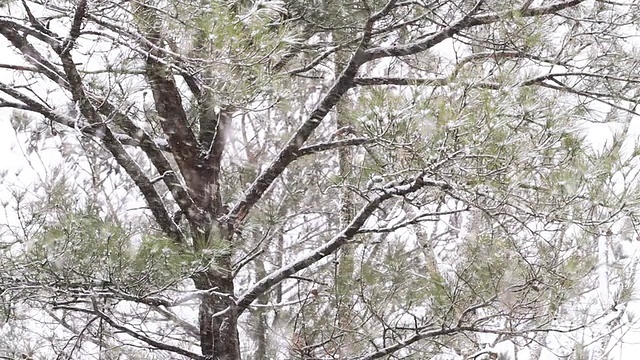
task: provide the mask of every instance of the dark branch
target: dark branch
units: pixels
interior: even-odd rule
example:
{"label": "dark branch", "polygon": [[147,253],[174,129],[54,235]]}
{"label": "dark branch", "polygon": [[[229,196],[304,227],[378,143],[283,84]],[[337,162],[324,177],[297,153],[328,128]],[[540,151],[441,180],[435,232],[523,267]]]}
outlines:
{"label": "dark branch", "polygon": [[324,151],[350,146],[355,146],[362,145],[373,142],[373,140],[366,138],[356,138],[354,139],[349,139],[332,142],[316,144],[305,147],[300,148],[298,151],[298,156],[300,157],[313,154]]}
{"label": "dark branch", "polygon": [[427,213],[419,214],[415,216],[410,219],[393,226],[382,228],[363,228],[358,231],[359,234],[370,233],[390,233],[410,225],[414,225],[419,224],[423,222],[430,221],[438,221],[438,216],[450,215],[468,211],[471,209],[468,207],[463,209],[457,210],[437,212],[431,212]]}
{"label": "dark branch", "polygon": [[83,21],[85,17],[87,4],[87,0],[79,0],[77,6],[72,22],[71,28],[69,34],[63,43],[61,55],[69,53],[75,44],[76,41],[80,35],[81,27]]}
{"label": "dark branch", "polygon": [[479,0],[471,11],[455,23],[421,41],[399,46],[379,47],[367,50],[366,53],[369,60],[372,60],[385,57],[398,57],[411,55],[422,52],[451,37],[457,34],[464,29],[484,24],[472,16],[479,10],[482,0]]}
{"label": "dark branch", "polygon": [[190,197],[198,208],[184,209],[192,224],[199,228],[206,225],[203,211],[209,207],[211,198],[208,185],[209,181],[201,172],[200,155],[203,150],[189,124],[183,105],[181,95],[176,82],[172,68],[160,60],[165,52],[158,50],[163,47],[163,34],[155,10],[147,6],[144,2],[136,3],[134,13],[141,18],[139,26],[146,39],[142,42],[143,48],[150,54],[146,58],[145,75],[152,92],[156,111],[161,119],[160,123],[172,149],[175,160],[186,184]]}
{"label": "dark branch", "polygon": [[277,177],[286,169],[289,164],[296,160],[299,156],[299,150],[306,140],[310,137],[313,132],[320,124],[323,119],[349,89],[356,74],[362,62],[362,54],[359,49],[351,58],[348,65],[329,91],[317,105],[308,118],[297,130],[267,169],[262,172],[245,193],[244,199],[238,202],[231,210],[227,217],[233,227],[239,226],[248,214],[251,208],[255,205]]}
{"label": "dark branch", "polygon": [[294,161],[300,156],[299,150],[330,111],[353,85],[353,81],[361,65],[369,60],[365,50],[371,38],[374,23],[392,9],[395,0],[390,0],[382,10],[372,15],[367,21],[364,27],[362,38],[358,47],[334,84],[316,106],[307,119],[297,130],[267,169],[263,171],[244,194],[244,199],[238,202],[231,210],[227,216],[226,221],[230,222],[231,226],[237,228],[244,220],[253,206],[257,203],[276,178]]}
{"label": "dark branch", "polygon": [[[161,197],[152,184],[138,165],[128,154],[116,137],[104,123],[99,122],[93,122],[88,126],[84,126],[81,131],[87,134],[100,139],[104,142],[105,146],[112,154],[120,166],[122,166],[140,190],[148,205],[155,219],[166,234],[181,243],[184,243],[184,236],[172,220],[167,211]],[[18,107],[39,113],[49,119],[56,122],[70,127],[75,129],[75,121],[71,118],[57,113],[53,110],[30,98],[22,94],[10,86],[0,83],[0,90],[10,96],[26,105]],[[12,103],[8,103],[14,107],[20,104]]]}
{"label": "dark branch", "polygon": [[205,360],[205,357],[181,348],[158,341],[154,340],[149,337],[127,327],[119,324],[103,312],[98,309],[96,301],[94,299],[93,302],[94,310],[83,309],[75,307],[59,306],[55,308],[94,314],[98,316],[112,327],[125,333],[132,337],[158,349],[181,355],[194,360]]}
{"label": "dark branch", "polygon": [[[0,33],[11,42],[11,44],[21,52],[27,62],[34,66],[40,72],[56,83],[62,82],[64,87],[66,80],[63,73],[29,43],[24,34],[31,35],[41,40],[53,40],[38,32],[13,22],[4,20],[0,20]],[[51,46],[56,48],[60,46],[55,40],[54,43],[50,43]],[[20,34],[19,30],[24,32]]]}
{"label": "dark branch", "polygon": [[181,181],[175,172],[173,167],[163,152],[172,150],[170,145],[166,144],[158,144],[148,133],[138,126],[125,114],[115,108],[107,99],[101,98],[95,98],[94,103],[100,106],[98,109],[100,113],[112,119],[131,136],[133,141],[143,150],[156,169],[171,192],[174,199],[189,221],[194,222],[203,222],[201,211],[196,205]]}
{"label": "dark branch", "polygon": [[368,355],[358,358],[361,360],[371,360],[383,358],[388,356],[421,340],[434,337],[453,334],[461,331],[457,328],[440,328],[438,329],[421,332],[403,340],[397,342],[396,344],[386,347]]}
{"label": "dark branch", "polygon": [[[17,49],[21,51],[27,60],[35,66],[35,70],[42,73],[50,79],[70,91],[84,118],[89,119],[89,125],[79,124],[77,120],[71,119],[56,113],[52,110],[38,103],[39,108],[30,110],[30,106],[13,106],[11,107],[35,111],[52,120],[63,125],[79,130],[84,134],[96,137],[106,142],[110,138],[120,143],[114,147],[123,145],[132,146],[138,146],[147,154],[159,173],[164,175],[163,179],[165,183],[172,192],[173,197],[190,220],[196,219],[201,220],[200,212],[172,168],[162,151],[168,151],[173,150],[172,146],[154,141],[148,134],[138,127],[125,115],[106,99],[92,94],[83,88],[82,80],[70,54],[75,38],[79,33],[84,10],[81,3],[76,11],[69,37],[65,41],[64,47],[55,44],[51,44],[54,51],[58,52],[62,60],[65,73],[60,71],[46,59],[17,31],[11,27],[0,27],[0,33],[7,37]],[[147,199],[154,216],[163,230],[172,238],[181,238],[180,232],[169,216],[160,215],[164,208],[161,201]],[[136,184],[143,187],[142,192],[151,191],[153,184],[146,184],[148,180],[142,180],[139,176],[146,177],[134,162],[123,160],[129,163],[129,171],[123,166],[130,176],[134,177],[130,170],[139,175]],[[99,114],[114,120],[127,134],[112,133],[103,122]],[[159,197],[154,188],[152,197]],[[7,23],[19,27],[19,24]],[[133,170],[135,166],[139,171]]]}
{"label": "dark branch", "polygon": [[[117,162],[128,174],[142,193],[155,219],[165,233],[179,243],[184,245],[185,241],[184,236],[170,216],[158,192],[139,166],[126,151],[106,124],[104,124],[99,114],[84,89],[82,78],[77,69],[71,53],[67,48],[54,49],[58,54],[62,62],[63,69],[74,101],[77,105],[81,113],[96,129],[100,133],[105,146],[114,157]],[[70,35],[70,42],[66,45],[71,44],[76,40],[71,36],[77,32],[72,28]],[[79,26],[75,21],[81,17],[78,9],[72,26]],[[43,110],[48,110],[39,103],[35,102]],[[24,99],[17,99],[24,102]]]}
{"label": "dark branch", "polygon": [[523,11],[517,10],[513,10],[497,13],[485,14],[474,16],[480,8],[482,1],[478,1],[472,10],[471,10],[459,20],[425,39],[404,45],[372,48],[366,51],[370,60],[387,57],[401,57],[416,54],[424,51],[459,33],[462,30],[481,25],[490,24],[501,20],[510,18],[517,14],[521,17],[531,17],[552,14],[564,9],[576,6],[586,0],[572,0],[570,1],[563,1],[548,5],[534,8],[529,8]]}
{"label": "dark branch", "polygon": [[405,86],[417,86],[421,85],[434,86],[442,86],[447,84],[448,79],[442,78],[413,78],[391,77],[357,77],[353,80],[355,85],[364,86],[394,85]]}
{"label": "dark branch", "polygon": [[376,196],[355,215],[353,220],[339,233],[326,243],[314,250],[311,254],[281,268],[273,272],[259,281],[250,289],[237,299],[238,315],[256,299],[281,281],[295,274],[300,271],[309,267],[338,250],[355,236],[374,211],[378,209],[383,202],[395,196],[403,196],[417,191],[428,186],[437,186],[445,189],[450,188],[448,184],[441,182],[430,180],[421,176],[407,184],[385,189],[379,189],[380,195]]}

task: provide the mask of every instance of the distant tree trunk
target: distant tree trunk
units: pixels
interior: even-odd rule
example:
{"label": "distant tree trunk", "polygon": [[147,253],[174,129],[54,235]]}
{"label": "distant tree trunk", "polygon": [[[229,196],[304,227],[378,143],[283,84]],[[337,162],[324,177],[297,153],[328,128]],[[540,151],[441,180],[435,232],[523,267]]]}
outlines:
{"label": "distant tree trunk", "polygon": [[[254,326],[252,330],[252,334],[256,343],[256,349],[253,355],[253,360],[264,360],[268,359],[267,355],[268,345],[267,326],[265,316],[265,310],[263,307],[259,307],[253,312],[254,320]],[[256,259],[256,274],[258,279],[267,276],[267,273],[264,266],[264,262],[260,259]],[[257,304],[267,304],[269,301],[269,295],[263,295],[257,299]]]}
{"label": "distant tree trunk", "polygon": [[[350,328],[353,304],[351,299],[352,289],[352,280],[354,273],[353,249],[346,245],[337,254],[338,261],[335,275],[337,308],[337,327],[344,329]],[[355,209],[353,194],[350,187],[353,168],[352,162],[353,150],[347,147],[338,148],[339,177],[342,183],[340,194],[339,228],[346,228],[352,220]],[[339,101],[335,108],[336,132],[349,136],[351,132],[350,128],[352,125],[348,115],[348,101]],[[335,55],[335,68],[336,78],[342,72],[349,59],[349,54],[339,50]],[[349,339],[342,336],[334,350],[341,359],[344,355],[342,347],[349,344]],[[344,41],[347,37],[339,31],[333,31],[334,40],[338,43]]]}

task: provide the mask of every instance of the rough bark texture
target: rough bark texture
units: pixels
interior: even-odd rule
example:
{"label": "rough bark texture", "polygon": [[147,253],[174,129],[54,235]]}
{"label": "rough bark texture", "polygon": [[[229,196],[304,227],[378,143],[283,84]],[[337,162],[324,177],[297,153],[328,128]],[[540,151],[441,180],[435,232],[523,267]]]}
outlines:
{"label": "rough bark texture", "polygon": [[[187,194],[180,194],[177,201],[186,217],[194,235],[193,244],[194,250],[201,251],[210,248],[212,240],[230,243],[233,232],[226,225],[216,220],[225,212],[222,206],[220,191],[220,175],[221,159],[224,148],[225,130],[231,115],[227,112],[214,112],[215,105],[208,90],[202,90],[195,81],[187,81],[198,105],[197,118],[199,125],[198,137],[189,123],[182,99],[172,71],[160,58],[163,41],[162,29],[157,27],[158,21],[156,12],[144,2],[133,6],[140,20],[140,26],[149,41],[147,48],[150,54],[146,60],[145,74],[153,95],[155,107],[175,160],[186,186]],[[210,359],[231,360],[240,359],[239,341],[237,327],[237,318],[234,300],[234,286],[231,266],[231,253],[220,256],[214,256],[211,260],[214,267],[192,276],[196,288],[201,291],[201,302],[199,310],[200,345],[202,354]]]}
{"label": "rough bark texture", "polygon": [[[201,295],[201,302],[199,309],[200,345],[202,354],[216,360],[236,360],[241,358],[239,344],[239,340],[237,328],[237,315],[232,296],[234,289],[233,280],[230,275],[217,274],[212,271],[198,274],[193,277],[196,288],[204,292],[211,291],[211,293]],[[229,297],[224,294],[231,294]],[[228,307],[230,310],[225,311]]]}

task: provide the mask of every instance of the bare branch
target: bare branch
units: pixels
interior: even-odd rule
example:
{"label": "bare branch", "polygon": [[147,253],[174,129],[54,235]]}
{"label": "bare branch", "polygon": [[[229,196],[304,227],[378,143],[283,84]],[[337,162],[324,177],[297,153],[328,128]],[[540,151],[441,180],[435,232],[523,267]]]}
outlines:
{"label": "bare branch", "polygon": [[87,0],[79,0],[74,15],[72,22],[71,27],[69,34],[62,44],[62,48],[61,55],[69,53],[75,44],[76,41],[80,35],[80,28],[85,17],[86,13],[87,4]]}
{"label": "bare branch", "polygon": [[415,78],[393,77],[357,77],[353,80],[355,85],[364,86],[394,85],[405,86],[418,86],[422,85],[431,86],[442,86],[447,84],[450,80],[446,78]]}
{"label": "bare branch", "polygon": [[383,358],[409,346],[414,343],[421,340],[433,337],[452,334],[456,333],[460,331],[458,328],[440,328],[438,329],[421,332],[403,340],[397,342],[396,344],[386,347],[368,355],[363,356],[358,360],[370,360]]}
{"label": "bare branch", "polygon": [[30,72],[36,72],[36,73],[40,72],[38,68],[37,67],[21,65],[7,64],[0,64],[0,68],[4,69],[8,69],[12,70]]}
{"label": "bare branch", "polygon": [[[144,131],[138,127],[125,115],[120,112],[106,99],[89,94],[85,96],[93,106],[99,106],[97,111],[108,117],[113,117],[121,127],[128,132],[128,136],[123,134],[113,134],[114,137],[124,145],[133,146],[140,146],[147,154],[158,171],[162,173],[173,170],[170,164],[162,153],[172,148],[167,144],[159,143],[154,140]],[[36,65],[36,69],[43,73],[49,78],[74,92],[67,81],[67,76],[60,72],[47,60],[29,44],[24,36],[20,36],[17,32],[11,32],[11,28],[2,28],[0,31],[12,41],[13,45],[17,47],[30,61]],[[200,211],[196,207],[184,187],[176,176],[170,176],[163,178],[178,204],[190,220],[200,219]],[[73,121],[69,121],[51,112],[46,113],[38,110],[33,110],[59,123],[74,128],[77,124]],[[105,134],[102,130],[98,131],[100,127],[92,126],[82,126],[83,133],[93,136]],[[70,56],[67,51],[60,56]],[[78,70],[73,66],[72,74]],[[68,44],[75,40],[68,38]],[[71,59],[67,64],[74,64]],[[88,119],[87,114],[82,114]],[[75,78],[80,79],[79,74]],[[83,11],[79,7],[78,11]],[[73,23],[78,27],[78,23]]]}
{"label": "bare branch", "polygon": [[408,44],[399,46],[379,47],[366,50],[368,60],[372,60],[380,58],[393,56],[397,57],[411,55],[424,51],[453,36],[460,32],[461,30],[475,26],[484,24],[473,17],[473,15],[479,10],[483,0],[479,0],[476,4],[464,17],[453,24],[435,34],[430,36],[423,40]]}
{"label": "bare branch", "polygon": [[[161,151],[171,149],[168,144],[159,143],[151,139],[149,135],[130,121],[127,116],[117,111],[115,107],[106,99],[83,95],[90,100],[90,104],[100,105],[98,111],[109,117],[114,117],[120,126],[128,132],[129,136],[122,134],[112,134],[114,138],[129,146],[140,146],[147,154],[154,165],[161,174],[173,169]],[[12,41],[13,45],[19,49],[31,63],[36,64],[35,70],[44,73],[47,77],[74,92],[63,73],[59,72],[56,68],[29,44],[25,38],[10,28],[4,28],[0,27],[0,32]],[[170,176],[163,179],[173,194],[174,198],[190,220],[193,220],[200,217],[200,211],[195,207],[193,202],[176,176]],[[45,108],[33,110],[59,123],[73,128],[77,125],[75,121],[71,121]],[[100,126],[95,126],[95,120],[91,126],[82,126],[82,132],[88,135],[102,137],[105,133]],[[67,62],[67,68],[73,67],[72,72],[77,72],[72,60]],[[27,110],[31,110],[14,104],[12,107]],[[94,110],[94,119],[100,118]],[[60,56],[70,56],[67,51]],[[168,233],[176,234],[175,230]],[[82,114],[88,119],[87,114]],[[79,74],[75,78],[80,79]],[[78,94],[77,87],[75,93]],[[171,219],[167,216],[166,220]]]}
{"label": "bare branch", "polygon": [[169,310],[161,308],[153,305],[152,310],[158,313],[167,319],[173,322],[179,326],[184,329],[187,334],[196,339],[199,339],[200,334],[199,333],[199,329],[195,326],[188,322],[180,318],[173,312]]}
{"label": "bare branch", "polygon": [[[557,77],[564,76],[564,74],[550,74],[538,77],[522,82],[520,86],[531,86],[535,85],[555,90],[574,94],[588,98],[609,106],[616,109],[636,115],[640,116],[640,114],[633,109],[623,107],[610,101],[605,100],[608,98],[612,98],[612,96],[608,94],[599,93],[587,90],[579,90],[565,84],[555,78]],[[631,103],[635,103],[639,100],[619,95],[616,97]],[[626,81],[632,83],[636,83],[637,80],[627,79]],[[549,80],[555,83],[556,85],[545,82],[544,80]],[[601,75],[597,77],[603,77],[606,75]]]}
{"label": "bare branch", "polygon": [[100,112],[108,117],[114,119],[116,123],[130,135],[137,144],[146,154],[159,173],[163,175],[162,179],[171,192],[174,199],[189,221],[193,223],[203,222],[201,210],[196,205],[183,184],[175,172],[172,165],[162,151],[173,150],[168,143],[164,144],[152,139],[148,133],[134,123],[128,116],[117,109],[105,98],[99,97],[92,101],[97,105]]}
{"label": "bare branch", "polygon": [[[82,80],[68,47],[76,40],[73,38],[78,30],[72,28],[66,47],[62,49],[55,49],[60,57],[73,99],[76,103],[82,115],[93,125],[99,128],[106,147],[112,154],[120,166],[122,166],[138,187],[143,194],[156,220],[167,234],[180,244],[185,244],[185,237],[173,221],[157,191],[139,166],[126,151],[111,131],[102,121],[99,114],[85,91]],[[84,15],[82,5],[83,0],[79,6],[75,16],[73,26],[78,26]]]}
{"label": "bare branch", "polygon": [[278,176],[285,170],[287,166],[299,157],[299,150],[329,112],[349,89],[356,74],[360,66],[364,62],[362,50],[360,47],[352,56],[347,66],[329,91],[316,106],[307,119],[297,130],[277,156],[275,160],[260,174],[245,193],[244,198],[233,207],[227,216],[227,220],[230,221],[233,227],[239,226],[243,221],[252,207],[257,203],[264,193]]}
{"label": "bare branch", "polygon": [[470,207],[466,207],[466,208],[458,210],[435,212],[429,212],[418,214],[414,216],[410,219],[402,222],[396,225],[390,227],[380,228],[363,228],[358,231],[359,234],[370,233],[386,233],[393,232],[399,229],[406,227],[410,225],[415,225],[427,221],[438,221],[438,218],[433,219],[429,219],[429,217],[435,217],[460,213],[462,213],[470,210]]}
{"label": "bare branch", "polygon": [[[26,34],[34,36],[42,40],[42,34],[38,32],[11,21],[0,19],[0,33],[11,42],[11,44],[21,52],[27,61],[37,68],[40,72],[44,74],[50,79],[57,83],[65,84],[66,80],[63,73],[37,50],[34,46],[27,41],[26,36],[20,33],[19,30]],[[59,47],[57,40],[51,46]]]}

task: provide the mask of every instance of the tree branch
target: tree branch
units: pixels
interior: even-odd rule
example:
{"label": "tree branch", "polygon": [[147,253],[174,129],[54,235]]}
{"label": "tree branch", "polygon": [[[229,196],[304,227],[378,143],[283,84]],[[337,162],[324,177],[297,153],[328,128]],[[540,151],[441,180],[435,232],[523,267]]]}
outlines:
{"label": "tree branch", "polygon": [[[158,192],[135,161],[131,158],[116,137],[106,125],[98,120],[98,122],[92,122],[89,126],[83,127],[83,132],[100,139],[104,142],[105,146],[112,154],[120,166],[122,166],[140,190],[148,205],[155,219],[166,234],[181,243],[184,243],[184,236],[170,217]],[[75,120],[60,114],[19,92],[10,86],[0,82],[0,90],[8,95],[25,104],[29,110],[39,113],[48,118],[58,123],[74,128]],[[11,105],[19,105],[12,102]],[[89,104],[92,110],[94,108]]]}
{"label": "tree branch", "polygon": [[173,167],[167,158],[163,153],[163,148],[167,150],[172,149],[168,143],[161,147],[148,133],[138,126],[125,114],[117,110],[106,98],[95,98],[94,102],[99,105],[99,112],[110,118],[113,118],[118,125],[127,132],[145,153],[160,175],[163,174],[162,179],[169,189],[174,199],[189,221],[199,223],[203,222],[203,216],[201,210],[199,209],[179,178],[176,174]]}
{"label": "tree branch", "polygon": [[435,186],[448,189],[449,185],[444,182],[427,179],[425,175],[421,175],[409,183],[385,189],[378,189],[379,195],[375,197],[356,214],[351,222],[339,233],[326,243],[315,249],[311,254],[301,258],[273,272],[259,281],[250,289],[238,298],[237,302],[238,310],[238,314],[242,313],[252,302],[281,281],[300,271],[309,267],[325,257],[330,255],[353,238],[371,215],[386,200],[396,196],[403,196],[417,191],[428,186]]}
{"label": "tree branch", "polygon": [[444,335],[448,335],[456,333],[461,330],[457,328],[439,328],[441,329],[427,331],[416,334],[404,340],[398,341],[396,344],[386,347],[368,355],[359,358],[359,360],[370,360],[383,358],[388,356],[402,349],[407,347],[416,342],[428,338],[435,337]]}
{"label": "tree branch", "polygon": [[366,51],[371,60],[387,57],[399,57],[411,55],[422,52],[457,34],[462,30],[481,25],[491,24],[497,21],[517,15],[521,17],[531,17],[552,14],[564,9],[576,6],[586,0],[578,0],[562,1],[548,5],[534,8],[529,8],[523,11],[517,10],[511,10],[498,13],[494,13],[474,16],[480,8],[483,1],[479,0],[476,4],[467,14],[453,24],[422,40],[403,45],[372,48]]}
{"label": "tree branch", "polygon": [[[147,41],[142,43],[143,47],[151,56],[146,57],[145,74],[153,95],[155,107],[158,115],[161,119],[160,123],[171,147],[177,164],[186,183],[189,194],[199,208],[197,213],[207,206],[209,200],[207,196],[206,181],[198,171],[199,161],[201,152],[200,145],[189,124],[182,102],[182,98],[179,91],[171,68],[164,62],[159,60],[164,53],[158,49],[162,47],[162,31],[158,26],[157,16],[152,8],[142,1],[135,5],[133,12],[143,21],[148,22],[152,25],[138,24],[145,36]],[[203,225],[200,221],[194,224]]]}
{"label": "tree branch", "polygon": [[[633,109],[625,108],[610,101],[604,100],[611,97],[610,95],[586,90],[578,90],[559,81],[556,77],[563,75],[558,74],[555,75],[551,74],[542,76],[538,77],[522,82],[519,86],[533,86],[535,85],[548,88],[557,91],[570,93],[585,97],[609,106],[616,109],[633,114],[633,115],[640,116],[638,112]],[[635,103],[639,100],[618,95],[618,98],[631,103]],[[543,80],[549,80],[557,84],[557,86],[546,82]],[[632,83],[636,83],[628,79],[626,80]]]}
{"label": "tree branch", "polygon": [[298,156],[300,157],[313,154],[324,151],[350,146],[355,146],[367,144],[373,142],[373,140],[368,138],[357,138],[353,139],[349,139],[317,144],[312,145],[300,148],[298,151]]}
{"label": "tree branch", "polygon": [[98,309],[95,299],[92,299],[94,309],[92,310],[74,307],[60,306],[54,308],[87,313],[98,316],[112,327],[125,333],[132,337],[145,343],[155,348],[184,356],[191,359],[198,360],[206,360],[205,357],[181,348],[154,340],[153,339],[127,327],[119,324],[104,313]]}
{"label": "tree branch", "polygon": [[453,24],[421,41],[398,46],[378,47],[367,50],[366,53],[370,61],[371,60],[386,57],[398,57],[416,54],[424,51],[449,38],[457,34],[463,29],[484,24],[472,16],[479,10],[479,8],[483,1],[479,0],[476,4],[464,17]]}
{"label": "tree branch", "polygon": [[349,60],[343,71],[324,97],[318,103],[307,119],[297,130],[277,156],[275,160],[259,175],[244,194],[244,198],[231,209],[225,220],[234,228],[238,227],[246,217],[251,209],[260,199],[276,178],[294,161],[300,156],[299,151],[302,146],[330,111],[353,85],[353,81],[361,65],[370,60],[365,51],[371,38],[374,23],[388,12],[396,1],[390,0],[384,8],[370,17],[365,24],[361,41],[358,47]]}
{"label": "tree branch", "polygon": [[364,59],[362,57],[362,50],[358,49],[351,58],[348,65],[328,92],[316,106],[307,119],[297,130],[277,156],[275,160],[259,175],[244,194],[244,198],[235,205],[226,217],[227,219],[235,229],[243,222],[251,208],[258,202],[264,193],[278,176],[286,169],[289,164],[296,160],[299,156],[299,150],[304,143],[311,135],[328,113],[337,103],[352,85],[352,81]]}
{"label": "tree branch", "polygon": [[[86,0],[81,0],[76,12],[68,40],[62,49],[54,49],[58,54],[62,62],[62,66],[74,101],[77,105],[81,113],[92,125],[96,127],[106,147],[112,154],[119,165],[123,167],[142,193],[154,217],[165,233],[181,245],[186,243],[184,236],[170,216],[159,194],[139,166],[126,151],[107,125],[103,123],[99,114],[85,91],[82,80],[71,54],[70,50],[79,32],[79,28],[84,12],[83,5],[86,6]],[[42,110],[47,110],[43,106],[36,102]]]}
{"label": "tree branch", "polygon": [[393,77],[356,77],[354,80],[354,85],[365,86],[395,85],[404,86],[418,86],[422,85],[431,86],[442,86],[447,84],[450,80],[447,78],[415,78]]}
{"label": "tree branch", "polygon": [[[163,180],[170,190],[174,198],[187,217],[191,221],[202,221],[201,213],[187,192],[168,161],[162,151],[174,150],[167,144],[159,143],[151,138],[148,134],[137,126],[124,114],[106,99],[86,92],[82,85],[82,81],[69,52],[75,36],[79,34],[79,28],[82,20],[79,11],[84,11],[79,7],[76,12],[74,26],[79,27],[71,30],[65,46],[54,48],[59,54],[63,62],[64,73],[60,72],[55,66],[50,63],[28,42],[24,36],[11,28],[4,28],[0,26],[0,32],[11,41],[36,68],[46,76],[71,92],[74,99],[79,106],[83,117],[89,120],[90,125],[78,127],[78,120],[71,119],[56,113],[52,110],[32,100],[39,107],[31,109],[13,104],[12,107],[35,111],[56,122],[71,128],[80,128],[81,132],[105,141],[109,138],[113,138],[122,145],[133,146],[139,146],[147,155],[159,173],[164,174]],[[148,203],[154,213],[154,217],[164,231],[173,238],[181,238],[180,231],[168,215],[160,215],[160,208],[152,209],[162,203],[157,192],[153,190],[159,198]],[[141,176],[146,178],[141,169],[124,151],[125,158],[129,158],[129,169],[121,164],[133,179],[134,173],[138,174],[138,180],[134,180],[142,192],[150,191],[153,186],[148,180],[142,180]],[[102,121],[98,113],[115,120],[129,135],[112,133]],[[167,212],[163,203],[162,210]],[[107,146],[110,151],[114,149]]]}
{"label": "tree branch", "polygon": [[86,13],[87,4],[87,0],[79,0],[73,17],[70,31],[68,36],[63,42],[62,47],[61,56],[68,54],[74,46],[77,40],[80,35],[80,28],[85,17]]}
{"label": "tree branch", "polygon": [[[26,34],[31,35],[41,40],[42,34],[17,23],[1,19],[0,22],[0,33],[11,42],[12,45],[19,50],[27,61],[38,69],[43,74],[56,83],[61,83],[64,87],[66,80],[63,73],[58,70],[58,68],[36,50],[31,43],[28,42],[25,35],[21,34],[18,30],[22,31]],[[49,43],[53,47],[59,48],[59,42]]]}
{"label": "tree branch", "polygon": [[[418,224],[427,221],[438,221],[437,217],[447,215],[450,215],[465,212],[470,210],[470,207],[466,207],[466,208],[458,210],[445,211],[437,212],[429,212],[418,214],[410,219],[393,226],[382,228],[363,228],[358,230],[358,234],[371,233],[389,233],[408,226]],[[436,217],[435,219],[427,219],[430,217]]]}

